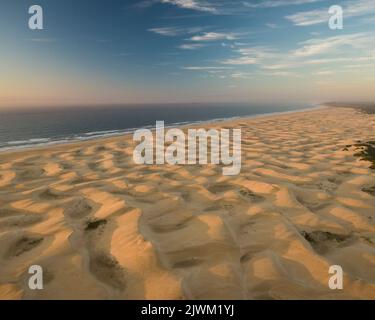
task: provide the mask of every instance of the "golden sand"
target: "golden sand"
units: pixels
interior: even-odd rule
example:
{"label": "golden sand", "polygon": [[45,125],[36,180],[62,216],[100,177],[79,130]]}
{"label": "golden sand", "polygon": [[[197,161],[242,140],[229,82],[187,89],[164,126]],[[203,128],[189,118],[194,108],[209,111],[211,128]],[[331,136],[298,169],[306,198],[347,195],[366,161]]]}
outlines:
{"label": "golden sand", "polygon": [[[134,143],[131,136],[126,136],[17,152],[8,152],[0,154],[0,299],[351,299],[375,299],[375,170],[370,170],[370,163],[354,156],[355,150],[344,146],[360,141],[375,140],[375,115],[365,115],[353,109],[329,108],[283,115],[277,115],[210,124],[217,128],[224,126],[242,129],[243,164],[241,174],[233,177],[223,176],[220,167],[212,165],[202,166],[155,166],[134,165],[132,157]],[[39,264],[44,269],[44,290],[28,289],[28,267]],[[341,265],[344,271],[344,290],[331,290],[328,286],[330,265]]]}

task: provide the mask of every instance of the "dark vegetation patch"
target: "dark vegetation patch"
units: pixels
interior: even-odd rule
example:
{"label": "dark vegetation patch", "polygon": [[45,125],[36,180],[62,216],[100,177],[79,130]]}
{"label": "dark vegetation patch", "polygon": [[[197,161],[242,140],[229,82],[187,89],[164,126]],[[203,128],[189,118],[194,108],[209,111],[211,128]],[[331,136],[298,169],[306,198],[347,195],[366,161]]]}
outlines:
{"label": "dark vegetation patch", "polygon": [[221,193],[223,193],[234,189],[234,187],[232,185],[224,183],[218,183],[216,184],[211,185],[206,189],[210,192],[214,194]]}
{"label": "dark vegetation patch", "polygon": [[314,231],[310,233],[302,230],[301,234],[310,244],[314,249],[317,253],[323,254],[327,252],[331,249],[337,248],[347,244],[351,237],[350,235],[341,235],[323,231]]}
{"label": "dark vegetation patch", "polygon": [[362,161],[367,161],[371,163],[371,164],[370,168],[375,170],[375,141],[373,141],[363,142],[359,141],[353,145],[348,145],[342,150],[345,151],[349,151],[349,148],[354,147],[356,148],[355,151],[359,151],[354,154],[355,157],[359,157]]}
{"label": "dark vegetation patch", "polygon": [[97,153],[98,152],[105,151],[108,149],[104,146],[100,146],[96,148]]}
{"label": "dark vegetation patch", "polygon": [[199,259],[194,257],[190,258],[191,259],[176,262],[173,264],[173,268],[186,268],[193,267],[199,265],[202,261]]}
{"label": "dark vegetation patch", "polygon": [[336,102],[330,102],[324,105],[326,105],[332,107],[337,107],[350,108],[359,110],[364,113],[370,114],[374,114],[375,112],[375,103],[370,103],[356,102],[352,103]]}
{"label": "dark vegetation patch", "polygon": [[107,220],[104,219],[102,220],[89,221],[86,226],[85,230],[88,231],[95,230],[99,228],[101,226],[107,224]]}

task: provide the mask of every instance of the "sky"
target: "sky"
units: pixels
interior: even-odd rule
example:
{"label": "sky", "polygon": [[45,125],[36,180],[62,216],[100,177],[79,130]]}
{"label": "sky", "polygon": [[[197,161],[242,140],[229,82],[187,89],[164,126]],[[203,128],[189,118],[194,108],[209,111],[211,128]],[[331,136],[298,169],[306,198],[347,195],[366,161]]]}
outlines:
{"label": "sky", "polygon": [[[233,103],[237,102],[262,103],[294,102],[318,103],[328,101],[375,101],[375,0],[369,0],[248,0],[242,1],[228,0],[41,0],[0,0],[0,108],[7,107],[150,103]],[[329,18],[328,8],[333,5],[341,5],[344,11],[344,29],[331,31],[328,24]],[[28,26],[30,5],[40,5],[43,9],[44,30],[30,30]]]}

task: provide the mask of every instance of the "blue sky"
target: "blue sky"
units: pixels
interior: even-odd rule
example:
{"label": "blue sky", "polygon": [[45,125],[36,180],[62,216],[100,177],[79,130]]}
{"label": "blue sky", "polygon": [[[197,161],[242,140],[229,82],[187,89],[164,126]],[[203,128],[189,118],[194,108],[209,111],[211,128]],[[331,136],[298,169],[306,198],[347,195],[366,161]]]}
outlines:
{"label": "blue sky", "polygon": [[[374,100],[375,48],[375,1],[371,0],[266,0],[262,1],[206,0],[151,0],[137,1],[115,0],[32,0],[2,0],[0,11],[0,106],[12,106],[78,104],[174,102],[318,102],[330,100]],[[41,5],[44,11],[44,30],[32,31],[28,29],[28,8],[34,4]],[[328,26],[328,8],[332,5],[341,5],[344,10],[344,30],[331,30]]]}

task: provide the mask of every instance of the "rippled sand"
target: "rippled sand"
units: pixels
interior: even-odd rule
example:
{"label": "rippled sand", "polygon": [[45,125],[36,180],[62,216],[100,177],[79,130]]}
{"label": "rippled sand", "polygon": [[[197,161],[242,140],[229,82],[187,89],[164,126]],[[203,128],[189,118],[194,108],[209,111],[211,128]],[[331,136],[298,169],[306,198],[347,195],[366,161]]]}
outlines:
{"label": "rippled sand", "polygon": [[[243,166],[240,176],[224,177],[219,166],[135,166],[132,159],[133,143],[131,137],[120,137],[20,152],[0,153],[0,299],[293,299],[375,299],[375,170],[370,169],[371,163],[356,157],[355,143],[375,140],[375,115],[365,115],[353,109],[330,108],[304,112],[212,124],[243,129]],[[44,291],[31,291],[27,285],[27,268],[36,263],[44,268]],[[329,266],[339,264],[344,270],[344,289],[333,291],[328,288]]]}

